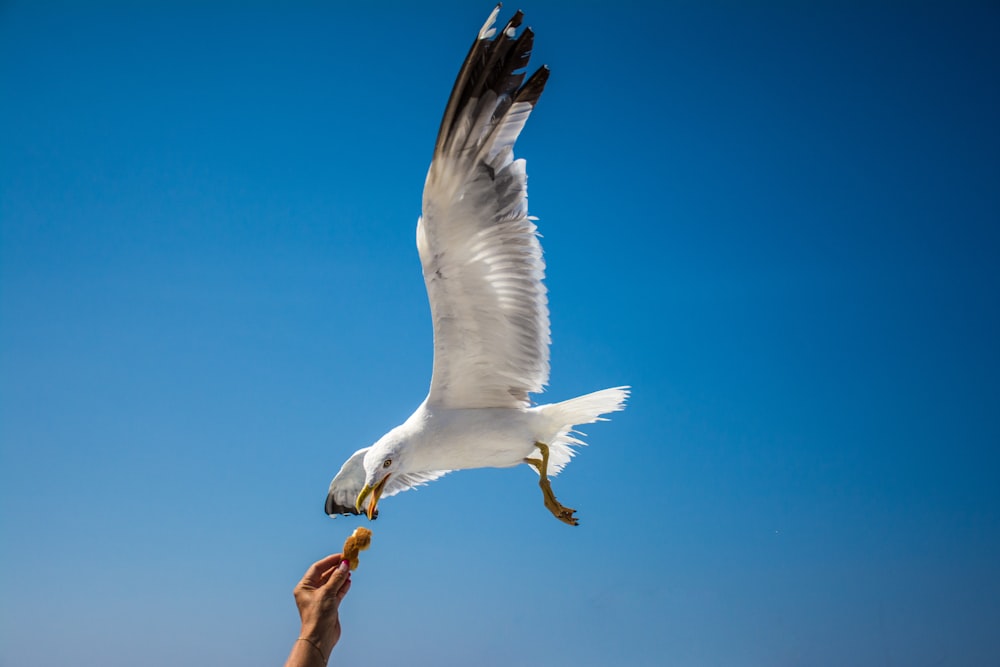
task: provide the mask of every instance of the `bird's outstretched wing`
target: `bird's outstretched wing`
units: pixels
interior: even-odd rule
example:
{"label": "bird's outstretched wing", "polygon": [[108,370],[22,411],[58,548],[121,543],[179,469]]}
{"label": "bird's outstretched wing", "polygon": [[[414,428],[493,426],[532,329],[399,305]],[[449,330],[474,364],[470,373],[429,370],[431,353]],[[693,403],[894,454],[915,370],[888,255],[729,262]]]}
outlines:
{"label": "bird's outstretched wing", "polygon": [[529,393],[541,392],[548,379],[550,333],[542,253],[535,226],[527,212],[525,160],[513,158],[513,146],[548,78],[548,68],[542,67],[524,81],[533,40],[531,28],[515,33],[523,18],[519,10],[498,34],[493,26],[500,7],[496,7],[481,30],[460,71],[444,113],[423,195],[423,214],[417,228],[417,242],[432,314],[434,333],[434,366],[427,404],[450,408],[527,407]]}
{"label": "bird's outstretched wing", "polygon": [[[365,455],[371,447],[365,447],[355,452],[343,465],[341,469],[331,482],[325,506],[326,514],[331,516],[342,515],[356,515],[364,513],[356,508],[355,503],[358,495],[364,486],[365,474],[363,464]],[[413,488],[425,485],[451,471],[445,470],[413,473],[392,474],[381,496],[388,497]]]}
{"label": "bird's outstretched wing", "polygon": [[365,483],[365,473],[363,465],[364,457],[371,447],[364,447],[351,455],[331,482],[325,506],[325,511],[329,516],[355,514],[362,514],[355,508],[355,502]]}

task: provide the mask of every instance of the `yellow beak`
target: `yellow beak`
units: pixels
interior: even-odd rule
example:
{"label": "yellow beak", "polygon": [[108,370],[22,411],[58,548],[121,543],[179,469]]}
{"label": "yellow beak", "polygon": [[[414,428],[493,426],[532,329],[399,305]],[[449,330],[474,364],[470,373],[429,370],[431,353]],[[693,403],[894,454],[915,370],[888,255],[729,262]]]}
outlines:
{"label": "yellow beak", "polygon": [[378,503],[387,481],[392,474],[387,474],[384,478],[375,485],[371,486],[366,484],[360,492],[356,500],[356,504],[355,509],[360,513],[363,504],[366,498],[371,497],[366,514],[370,521],[374,518]]}

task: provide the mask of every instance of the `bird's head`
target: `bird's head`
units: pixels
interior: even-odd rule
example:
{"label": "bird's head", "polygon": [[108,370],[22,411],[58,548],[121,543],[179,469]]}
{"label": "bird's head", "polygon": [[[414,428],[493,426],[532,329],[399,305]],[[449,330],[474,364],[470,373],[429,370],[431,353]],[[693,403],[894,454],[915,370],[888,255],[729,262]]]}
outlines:
{"label": "bird's head", "polygon": [[364,459],[365,483],[356,500],[356,509],[360,512],[366,499],[370,499],[366,512],[370,520],[374,518],[378,503],[392,474],[400,470],[402,463],[401,458],[402,454],[396,440],[387,435],[369,449]]}

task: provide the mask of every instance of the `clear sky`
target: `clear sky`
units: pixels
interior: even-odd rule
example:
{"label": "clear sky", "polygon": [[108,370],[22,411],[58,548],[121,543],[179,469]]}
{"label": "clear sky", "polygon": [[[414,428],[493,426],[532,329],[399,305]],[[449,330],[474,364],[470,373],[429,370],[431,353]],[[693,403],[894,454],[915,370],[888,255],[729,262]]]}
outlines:
{"label": "clear sky", "polygon": [[[591,443],[553,483],[559,499],[578,510],[580,528],[561,525],[545,509],[529,468],[460,472],[386,501],[343,611],[344,637],[330,664],[357,665],[981,666],[1000,664],[1000,31],[997,3],[604,3],[521,4],[537,36],[533,63],[551,66],[551,80],[517,147],[528,163],[530,207],[545,238],[553,333],[551,401],[622,383],[635,387],[628,410],[586,430]],[[326,487],[345,457],[406,417],[425,395],[431,368],[431,328],[414,240],[422,186],[441,113],[458,68],[491,3],[444,3],[90,3],[5,2],[0,10],[0,664],[10,667],[280,665],[299,626],[290,590],[309,563],[337,549],[359,521],[323,515]]]}

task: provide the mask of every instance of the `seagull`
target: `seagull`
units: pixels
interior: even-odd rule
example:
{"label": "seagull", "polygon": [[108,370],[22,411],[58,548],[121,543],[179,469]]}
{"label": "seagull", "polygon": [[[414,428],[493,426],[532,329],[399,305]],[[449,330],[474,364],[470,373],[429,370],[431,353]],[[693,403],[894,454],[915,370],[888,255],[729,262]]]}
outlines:
{"label": "seagull", "polygon": [[545,65],[524,80],[534,38],[530,27],[517,34],[524,15],[518,10],[499,33],[494,28],[500,7],[496,6],[479,32],[459,72],[444,113],[424,189],[416,240],[433,321],[434,357],[431,384],[426,398],[406,421],[348,458],[330,484],[324,511],[330,516],[366,514],[370,521],[377,517],[379,500],[431,482],[452,471],[486,467],[507,468],[525,464],[537,471],[545,507],[561,522],[578,526],[575,511],[558,502],[548,479],[559,473],[574,454],[573,446],[584,445],[574,427],[603,420],[602,415],[623,409],[630,390],[627,386],[611,388],[552,404],[533,405],[528,395],[542,392],[548,381],[550,333],[543,258],[534,217],[528,215],[525,160],[513,158],[513,145],[541,94],[550,72]]}

